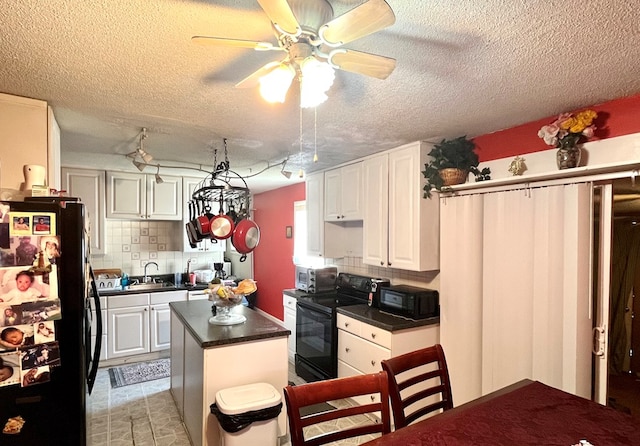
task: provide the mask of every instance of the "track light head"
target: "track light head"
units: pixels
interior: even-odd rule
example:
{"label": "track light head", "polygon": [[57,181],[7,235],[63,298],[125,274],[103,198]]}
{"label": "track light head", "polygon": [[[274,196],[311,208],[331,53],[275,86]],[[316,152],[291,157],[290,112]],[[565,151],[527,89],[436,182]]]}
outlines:
{"label": "track light head", "polygon": [[145,168],[147,165],[148,164],[137,161],[133,160],[133,163],[136,168],[140,171],[142,172]]}
{"label": "track light head", "polygon": [[157,167],[157,171],[155,175],[155,180],[156,184],[160,184],[164,182],[164,180],[160,177],[159,170],[160,166],[158,163]]}

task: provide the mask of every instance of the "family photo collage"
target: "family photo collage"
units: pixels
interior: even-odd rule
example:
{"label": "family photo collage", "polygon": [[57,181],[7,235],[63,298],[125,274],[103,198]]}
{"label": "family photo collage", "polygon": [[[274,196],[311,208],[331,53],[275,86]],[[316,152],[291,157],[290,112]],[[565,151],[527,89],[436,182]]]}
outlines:
{"label": "family photo collage", "polygon": [[36,213],[12,212],[7,204],[0,203],[0,387],[18,385],[24,387],[49,381],[51,369],[60,365],[60,356],[54,321],[62,318],[58,293],[57,260],[60,256],[60,240],[56,233],[56,215],[48,213]]}

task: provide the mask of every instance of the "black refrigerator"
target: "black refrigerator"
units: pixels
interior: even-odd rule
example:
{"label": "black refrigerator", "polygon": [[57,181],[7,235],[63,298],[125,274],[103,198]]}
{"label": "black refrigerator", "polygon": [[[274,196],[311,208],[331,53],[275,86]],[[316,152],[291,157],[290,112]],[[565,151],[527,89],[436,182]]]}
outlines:
{"label": "black refrigerator", "polygon": [[[99,299],[89,262],[89,244],[85,222],[85,208],[76,198],[30,197],[23,202],[0,202],[0,370],[0,429],[14,430],[21,426],[20,433],[0,433],[0,445],[85,445],[89,443],[87,405],[98,367],[102,326]],[[92,324],[95,330],[95,345],[91,345]]]}

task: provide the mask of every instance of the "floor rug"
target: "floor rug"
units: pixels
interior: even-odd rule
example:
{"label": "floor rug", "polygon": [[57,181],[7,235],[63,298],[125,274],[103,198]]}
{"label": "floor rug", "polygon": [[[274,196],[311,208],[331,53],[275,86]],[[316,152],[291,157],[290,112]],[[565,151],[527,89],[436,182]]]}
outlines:
{"label": "floor rug", "polygon": [[147,362],[135,363],[111,368],[108,370],[111,382],[111,387],[116,388],[125,386],[163,378],[170,376],[170,358],[161,359]]}

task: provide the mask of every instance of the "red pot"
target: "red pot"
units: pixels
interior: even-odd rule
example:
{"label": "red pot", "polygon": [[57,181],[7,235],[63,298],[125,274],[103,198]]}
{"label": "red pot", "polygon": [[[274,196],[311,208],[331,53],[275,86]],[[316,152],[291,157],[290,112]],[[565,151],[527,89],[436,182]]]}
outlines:
{"label": "red pot", "polygon": [[236,226],[233,232],[232,242],[236,250],[242,255],[240,259],[241,263],[246,260],[246,254],[252,252],[259,243],[260,235],[260,230],[256,223],[249,219],[242,219]]}

